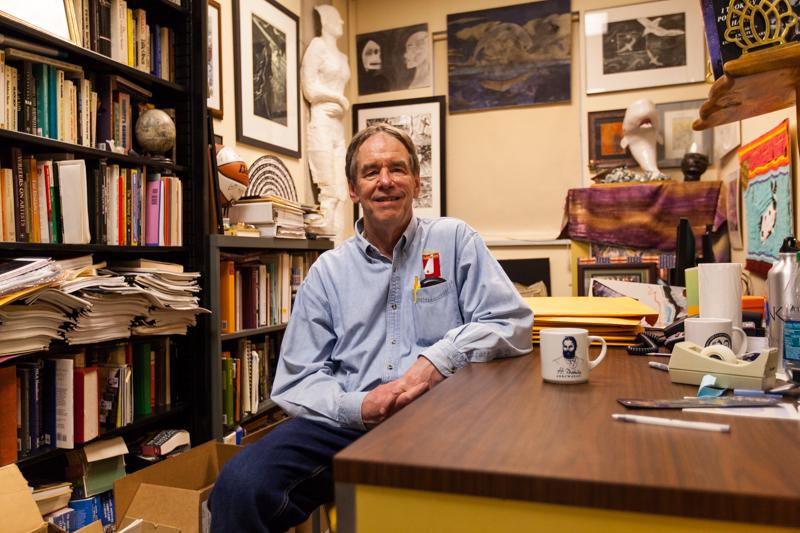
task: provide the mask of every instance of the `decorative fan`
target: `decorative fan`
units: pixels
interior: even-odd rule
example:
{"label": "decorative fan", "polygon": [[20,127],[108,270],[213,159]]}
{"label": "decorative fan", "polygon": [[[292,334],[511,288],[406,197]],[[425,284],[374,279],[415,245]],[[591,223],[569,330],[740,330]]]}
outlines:
{"label": "decorative fan", "polygon": [[296,202],[297,196],[295,184],[285,164],[278,157],[267,155],[259,158],[249,167],[249,183],[243,197],[263,197],[273,195]]}

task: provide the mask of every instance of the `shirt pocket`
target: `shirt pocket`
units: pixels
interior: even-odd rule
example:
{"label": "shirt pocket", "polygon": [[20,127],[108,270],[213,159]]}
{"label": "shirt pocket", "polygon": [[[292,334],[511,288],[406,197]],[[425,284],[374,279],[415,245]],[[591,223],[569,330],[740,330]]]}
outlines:
{"label": "shirt pocket", "polygon": [[416,297],[416,302],[413,306],[413,313],[417,344],[421,346],[429,346],[441,340],[448,331],[462,324],[461,315],[458,307],[456,291],[450,281],[418,289]]}

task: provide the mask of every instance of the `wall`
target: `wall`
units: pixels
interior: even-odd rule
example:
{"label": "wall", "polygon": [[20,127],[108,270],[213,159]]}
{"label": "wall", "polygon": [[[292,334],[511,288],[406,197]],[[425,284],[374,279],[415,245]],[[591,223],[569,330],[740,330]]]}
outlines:
{"label": "wall", "polygon": [[[572,77],[571,103],[453,114],[447,115],[447,214],[463,219],[479,231],[499,258],[550,257],[554,295],[571,294],[569,248],[553,241],[560,231],[564,201],[568,189],[589,185],[587,131],[587,112],[623,108],[634,100],[646,97],[657,103],[705,98],[709,87],[704,83],[587,96],[584,92],[583,30],[577,16],[573,18]],[[358,97],[356,80],[351,81],[351,99],[356,103],[447,94],[447,37],[435,33],[446,31],[447,14],[490,8],[512,4],[506,0],[406,0],[398,10],[397,3],[390,0],[349,0],[349,46],[354,51],[356,34],[427,22],[433,34],[434,87]],[[578,15],[585,10],[635,3],[631,1],[572,0],[572,11]],[[511,240],[530,244],[520,246],[500,246],[492,244]],[[351,71],[357,72],[356,58],[351,53]],[[711,168],[704,178],[716,178],[716,168]]]}

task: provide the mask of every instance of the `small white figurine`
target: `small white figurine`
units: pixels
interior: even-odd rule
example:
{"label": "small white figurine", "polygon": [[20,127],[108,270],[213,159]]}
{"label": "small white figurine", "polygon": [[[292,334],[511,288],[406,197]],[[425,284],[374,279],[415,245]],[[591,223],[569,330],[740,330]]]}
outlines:
{"label": "small white figurine", "polygon": [[322,30],[320,36],[313,39],[305,52],[301,69],[303,94],[310,105],[310,116],[307,137],[307,150],[312,180],[320,188],[319,198],[321,210],[325,219],[325,233],[340,234],[343,228],[343,213],[339,206],[347,197],[345,166],[346,148],[343,121],[344,114],[350,106],[344,95],[344,88],[350,76],[347,57],[337,49],[336,40],[343,35],[343,20],[335,8],[326,4],[314,7],[320,17]]}
{"label": "small white figurine", "polygon": [[655,104],[647,99],[640,99],[630,104],[626,110],[623,121],[623,137],[620,144],[622,148],[629,148],[632,155],[638,163],[642,170],[654,177],[662,174],[657,166],[656,144],[663,141],[658,131],[658,117]]}

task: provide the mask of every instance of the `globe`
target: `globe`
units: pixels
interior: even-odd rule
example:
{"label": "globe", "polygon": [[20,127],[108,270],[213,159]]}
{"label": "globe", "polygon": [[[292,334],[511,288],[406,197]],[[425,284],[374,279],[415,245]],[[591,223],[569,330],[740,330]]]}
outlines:
{"label": "globe", "polygon": [[149,109],[141,114],[138,119],[135,128],[135,134],[139,145],[146,153],[160,155],[172,148],[175,142],[176,134],[175,124],[168,114],[161,110],[157,109]]}

